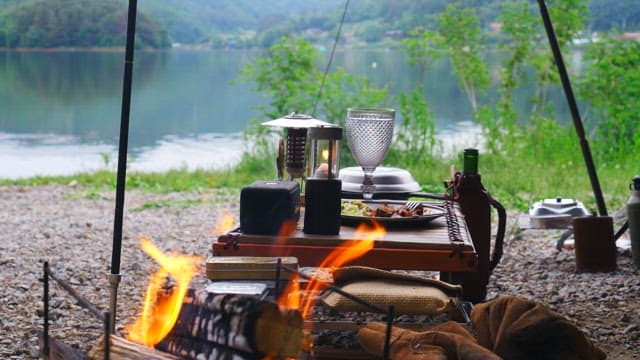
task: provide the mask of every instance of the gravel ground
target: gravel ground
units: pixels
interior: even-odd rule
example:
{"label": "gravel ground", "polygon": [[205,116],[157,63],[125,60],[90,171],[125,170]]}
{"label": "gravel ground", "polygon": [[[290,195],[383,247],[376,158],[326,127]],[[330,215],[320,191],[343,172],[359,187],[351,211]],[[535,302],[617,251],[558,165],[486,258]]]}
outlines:
{"label": "gravel ground", "polygon": [[[55,274],[69,282],[80,294],[106,312],[109,306],[109,277],[111,260],[114,208],[114,193],[94,194],[73,186],[12,187],[0,187],[0,226],[2,233],[0,240],[0,279],[3,290],[0,300],[0,359],[29,359],[38,357],[37,333],[42,327],[42,263],[47,260]],[[554,245],[561,232],[554,230],[532,230],[518,231],[517,214],[510,214],[503,258],[491,277],[488,299],[505,294],[518,295],[543,302],[573,321],[613,359],[640,359],[640,271],[632,266],[629,250],[619,250],[617,258],[618,270],[607,273],[576,273],[574,252],[570,250],[557,251]],[[128,191],[126,197],[121,266],[122,279],[118,293],[118,330],[133,320],[139,308],[148,277],[156,265],[140,250],[138,237],[143,234],[148,236],[163,250],[203,256],[203,263],[216,236],[216,225],[224,212],[238,217],[237,193],[220,192],[157,194]],[[51,334],[69,345],[88,352],[102,333],[102,324],[86,310],[82,309],[57,285],[52,282],[50,300]],[[195,282],[204,281],[201,275]]]}

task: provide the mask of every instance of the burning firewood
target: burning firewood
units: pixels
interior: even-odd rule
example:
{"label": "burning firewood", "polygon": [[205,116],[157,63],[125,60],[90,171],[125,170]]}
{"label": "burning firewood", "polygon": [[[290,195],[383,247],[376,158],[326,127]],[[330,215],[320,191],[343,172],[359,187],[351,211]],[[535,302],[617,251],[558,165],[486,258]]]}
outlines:
{"label": "burning firewood", "polygon": [[264,357],[254,353],[248,353],[241,351],[208,341],[188,337],[172,336],[161,342],[158,346],[167,352],[178,356],[182,359],[211,359],[254,360],[259,360]]}
{"label": "burning firewood", "polygon": [[[135,343],[118,336],[112,335],[111,334],[109,348],[110,349],[109,358],[113,360],[178,360],[181,359],[169,353],[165,353],[143,345]],[[104,336],[98,342],[94,348],[89,352],[89,359],[104,359]]]}
{"label": "burning firewood", "polygon": [[214,294],[201,290],[190,291],[183,303],[178,320],[168,335],[155,348],[187,358],[194,358],[202,353],[207,359],[218,358],[215,354],[234,354],[233,358],[246,359],[269,357],[280,358],[298,356],[303,336],[303,321],[300,311],[282,308],[273,303],[248,296],[228,294]]}

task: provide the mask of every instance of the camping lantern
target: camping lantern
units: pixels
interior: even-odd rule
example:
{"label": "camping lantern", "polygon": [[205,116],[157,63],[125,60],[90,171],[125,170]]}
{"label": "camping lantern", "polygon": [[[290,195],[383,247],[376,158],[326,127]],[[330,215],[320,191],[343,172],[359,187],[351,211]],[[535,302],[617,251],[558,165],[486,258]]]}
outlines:
{"label": "camping lantern", "polygon": [[307,129],[311,147],[310,156],[310,164],[311,172],[306,181],[305,192],[305,205],[304,232],[308,234],[335,235],[339,234],[340,224],[341,202],[341,181],[338,177],[340,140],[342,139],[342,128],[333,126],[320,126]]}
{"label": "camping lantern", "polygon": [[315,119],[308,115],[294,113],[280,118],[262,123],[267,126],[273,126],[285,128],[286,134],[286,144],[285,167],[290,179],[304,177],[305,173],[306,144],[307,138],[307,129],[312,127],[332,125],[324,121]]}
{"label": "camping lantern", "polygon": [[342,138],[342,128],[334,126],[321,126],[308,129],[308,136],[310,140],[310,179],[338,179],[340,152],[340,142]]}

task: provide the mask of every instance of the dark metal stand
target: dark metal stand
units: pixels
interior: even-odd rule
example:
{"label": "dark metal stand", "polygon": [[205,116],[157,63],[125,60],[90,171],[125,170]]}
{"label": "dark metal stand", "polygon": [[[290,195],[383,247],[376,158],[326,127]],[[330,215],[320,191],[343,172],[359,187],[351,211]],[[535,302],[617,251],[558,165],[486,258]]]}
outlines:
{"label": "dark metal stand", "polygon": [[111,286],[110,301],[111,327],[115,331],[117,299],[117,292],[121,277],[120,270],[121,245],[122,241],[122,228],[126,178],[126,167],[128,147],[129,121],[131,97],[131,89],[135,34],[136,15],[137,9],[137,0],[129,0],[126,45],[123,88],[123,92],[119,141],[119,150],[117,174],[116,195],[112,255],[111,272],[109,280]]}
{"label": "dark metal stand", "polygon": [[49,358],[50,351],[49,340],[49,269],[48,262],[43,262],[43,271],[44,275],[42,279],[44,283],[43,306],[43,332],[43,347],[41,351],[41,355],[45,360]]}
{"label": "dark metal stand", "polygon": [[575,98],[572,89],[569,78],[548,11],[544,0],[538,0],[540,10],[544,25],[562,83],[565,94],[572,116],[574,127],[579,138],[584,160],[586,165],[600,216],[607,216],[607,212],[600,185],[588,143]]}

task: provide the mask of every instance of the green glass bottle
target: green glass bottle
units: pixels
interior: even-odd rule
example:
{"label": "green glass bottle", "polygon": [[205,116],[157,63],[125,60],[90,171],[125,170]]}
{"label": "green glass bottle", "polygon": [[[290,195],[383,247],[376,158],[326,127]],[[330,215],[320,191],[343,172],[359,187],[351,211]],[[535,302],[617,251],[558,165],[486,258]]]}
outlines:
{"label": "green glass bottle", "polygon": [[631,247],[632,259],[635,266],[640,268],[640,176],[635,176],[632,180],[630,187],[631,189],[631,194],[626,206],[629,229],[629,233],[631,242]]}
{"label": "green glass bottle", "polygon": [[463,175],[469,175],[478,173],[478,161],[479,153],[477,149],[473,148],[468,148],[463,150]]}

